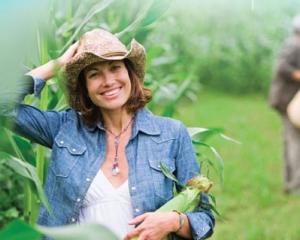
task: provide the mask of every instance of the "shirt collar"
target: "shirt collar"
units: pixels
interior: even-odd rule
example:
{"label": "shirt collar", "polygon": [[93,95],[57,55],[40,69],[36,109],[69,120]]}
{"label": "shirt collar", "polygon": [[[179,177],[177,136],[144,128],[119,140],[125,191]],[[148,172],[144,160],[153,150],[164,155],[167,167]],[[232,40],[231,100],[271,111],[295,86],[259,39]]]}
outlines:
{"label": "shirt collar", "polygon": [[[145,108],[142,108],[137,111],[135,116],[131,139],[133,138],[137,135],[139,131],[149,135],[158,135],[162,132],[158,126],[155,122],[155,118],[151,111]],[[87,127],[88,131],[93,131],[97,128],[103,131],[105,131],[105,129],[102,122],[98,122],[95,126]]]}

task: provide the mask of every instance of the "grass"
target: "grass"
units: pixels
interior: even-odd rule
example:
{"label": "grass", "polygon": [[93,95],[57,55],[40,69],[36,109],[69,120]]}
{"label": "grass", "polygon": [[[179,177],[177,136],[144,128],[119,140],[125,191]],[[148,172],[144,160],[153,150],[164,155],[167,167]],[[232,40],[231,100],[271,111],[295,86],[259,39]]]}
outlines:
{"label": "grass", "polygon": [[215,234],[211,239],[216,240],[269,240],[293,240],[300,239],[299,217],[300,203],[300,196],[293,195],[289,196],[283,195],[283,171],[281,135],[281,124],[279,116],[268,106],[265,98],[259,95],[237,96],[203,90],[200,94],[198,102],[194,104],[184,103],[180,106],[176,117],[181,119],[188,126],[215,127],[224,127],[226,134],[240,141],[242,145],[236,145],[214,137],[210,142],[223,156],[225,163],[225,181],[223,187],[217,182],[214,188],[214,194],[217,198],[218,208],[223,218],[218,218]]}

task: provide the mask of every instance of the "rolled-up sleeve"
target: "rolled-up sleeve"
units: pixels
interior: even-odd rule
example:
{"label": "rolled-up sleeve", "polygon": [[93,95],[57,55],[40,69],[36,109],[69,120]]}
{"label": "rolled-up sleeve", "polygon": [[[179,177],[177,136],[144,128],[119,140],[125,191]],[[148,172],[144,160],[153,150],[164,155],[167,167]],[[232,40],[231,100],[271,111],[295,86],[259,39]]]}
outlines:
{"label": "rolled-up sleeve", "polygon": [[32,94],[33,93],[35,97],[39,97],[46,83],[46,81],[40,78],[33,76],[32,77],[33,81],[30,82],[33,82],[33,90]]}
{"label": "rolled-up sleeve", "polygon": [[[213,215],[212,215],[211,211],[202,209],[203,208],[199,208],[194,212],[187,212],[186,214],[189,220],[190,225],[193,238],[194,239],[198,240],[203,239],[205,239],[209,237],[213,234],[213,229],[215,224],[215,220]],[[207,196],[204,194],[202,194],[202,201],[207,202],[208,202]]]}
{"label": "rolled-up sleeve", "polygon": [[[176,159],[176,175],[180,183],[186,184],[189,179],[196,175],[200,173],[200,167],[197,162],[195,153],[191,139],[186,128],[183,124],[180,124],[179,134],[178,141],[179,141],[178,152]],[[197,209],[192,212],[186,212],[190,224],[192,235],[194,240],[206,239],[212,235],[215,223],[215,219],[211,211],[203,208],[199,205]],[[199,202],[203,202],[208,203],[209,201],[207,195],[203,193]]]}
{"label": "rolled-up sleeve", "polygon": [[52,147],[54,138],[66,116],[65,112],[48,111],[44,111],[32,106],[22,103],[27,94],[34,94],[34,96],[39,97],[46,83],[44,80],[37,77],[29,76],[25,75],[18,83],[13,92],[8,93],[4,96],[2,96],[0,103],[0,113],[1,117],[6,118],[5,122],[8,122],[11,128],[16,132],[32,141],[50,148]]}
{"label": "rolled-up sleeve", "polygon": [[5,117],[12,117],[16,116],[18,107],[22,102],[27,94],[34,94],[34,96],[39,97],[41,92],[45,85],[45,81],[39,78],[27,75],[24,75],[17,83],[14,89],[2,89],[1,91],[0,102],[0,116]]}

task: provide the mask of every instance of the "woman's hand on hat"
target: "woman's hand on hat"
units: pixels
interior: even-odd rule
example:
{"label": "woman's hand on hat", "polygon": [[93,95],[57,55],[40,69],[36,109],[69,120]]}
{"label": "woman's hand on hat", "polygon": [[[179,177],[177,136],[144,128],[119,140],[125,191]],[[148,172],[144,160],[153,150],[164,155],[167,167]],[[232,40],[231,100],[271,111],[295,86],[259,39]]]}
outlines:
{"label": "woman's hand on hat", "polygon": [[129,222],[130,225],[139,225],[135,229],[130,232],[125,236],[124,240],[129,240],[134,237],[138,237],[139,240],[159,240],[163,239],[170,233],[176,231],[178,228],[178,214],[173,212],[166,212],[162,213],[156,212],[148,212],[136,217]]}
{"label": "woman's hand on hat", "polygon": [[58,64],[59,67],[64,67],[66,63],[68,63],[73,57],[76,54],[78,46],[78,42],[76,42],[70,46],[65,52],[65,53],[55,60],[52,60],[43,65],[42,65],[31,70],[30,72],[26,73],[26,75],[29,75],[34,77],[38,77],[46,81],[54,76],[55,70]]}
{"label": "woman's hand on hat", "polygon": [[64,67],[75,55],[77,51],[79,43],[79,41],[77,41],[68,48],[57,60],[58,63],[60,67]]}

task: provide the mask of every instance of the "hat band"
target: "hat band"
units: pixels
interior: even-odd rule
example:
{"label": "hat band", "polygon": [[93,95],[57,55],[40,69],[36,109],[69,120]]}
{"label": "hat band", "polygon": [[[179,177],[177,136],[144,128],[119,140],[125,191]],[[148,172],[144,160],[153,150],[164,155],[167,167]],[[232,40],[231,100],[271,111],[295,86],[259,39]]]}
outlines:
{"label": "hat band", "polygon": [[104,54],[101,56],[106,57],[111,57],[120,56],[124,56],[128,53],[126,52],[113,52],[111,53]]}

